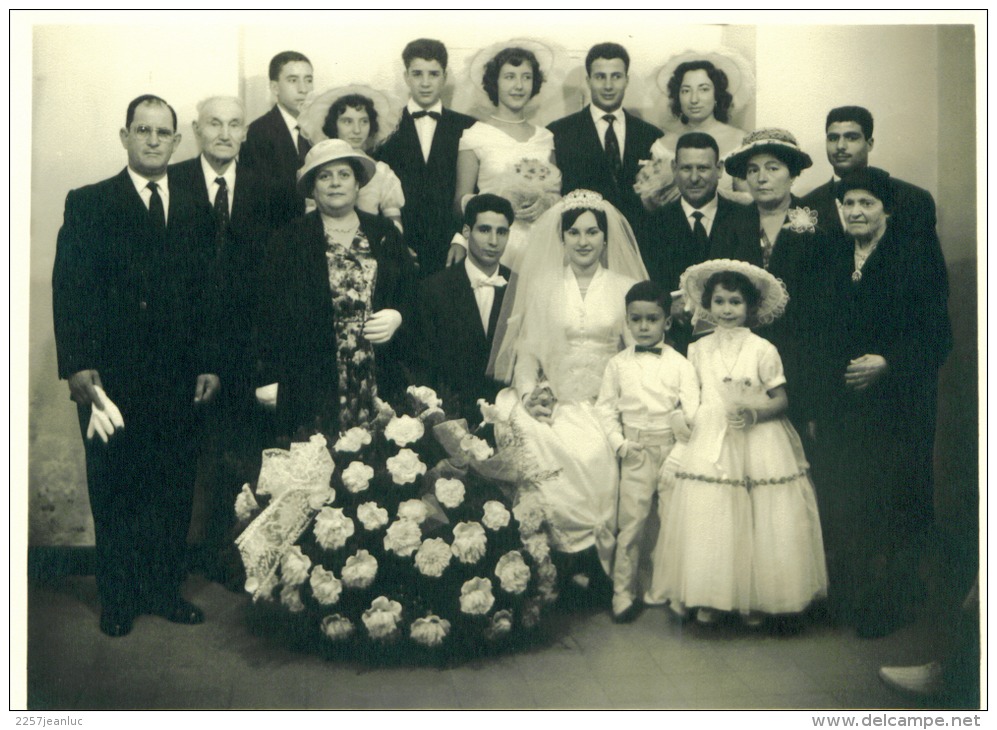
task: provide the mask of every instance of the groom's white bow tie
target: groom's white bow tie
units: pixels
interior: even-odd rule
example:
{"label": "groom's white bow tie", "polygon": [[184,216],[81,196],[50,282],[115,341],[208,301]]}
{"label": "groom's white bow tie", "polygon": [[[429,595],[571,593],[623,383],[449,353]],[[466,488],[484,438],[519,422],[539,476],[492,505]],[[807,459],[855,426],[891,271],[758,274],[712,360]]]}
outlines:
{"label": "groom's white bow tie", "polygon": [[503,276],[496,274],[485,278],[479,279],[474,282],[473,287],[474,289],[485,287],[503,287],[507,285],[507,281]]}

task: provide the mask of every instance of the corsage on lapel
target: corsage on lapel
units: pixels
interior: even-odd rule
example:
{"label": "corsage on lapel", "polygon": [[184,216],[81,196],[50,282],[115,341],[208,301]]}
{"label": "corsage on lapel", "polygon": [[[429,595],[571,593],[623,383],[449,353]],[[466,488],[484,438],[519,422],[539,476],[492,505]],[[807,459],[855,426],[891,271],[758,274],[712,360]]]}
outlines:
{"label": "corsage on lapel", "polygon": [[801,207],[788,209],[783,229],[787,229],[797,233],[810,233],[814,232],[818,221],[818,212],[809,208]]}

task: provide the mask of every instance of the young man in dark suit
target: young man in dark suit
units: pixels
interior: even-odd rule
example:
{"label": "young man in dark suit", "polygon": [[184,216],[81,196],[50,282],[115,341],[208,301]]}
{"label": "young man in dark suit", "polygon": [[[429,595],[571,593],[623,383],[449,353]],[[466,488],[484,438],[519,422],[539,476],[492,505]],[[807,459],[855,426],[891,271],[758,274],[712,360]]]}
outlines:
{"label": "young man in dark suit", "polygon": [[198,118],[191,124],[202,153],[198,157],[170,166],[168,174],[177,187],[187,191],[195,203],[194,211],[202,223],[202,228],[212,230],[212,296],[224,329],[218,333],[222,345],[219,363],[220,375],[225,385],[210,411],[210,426],[205,445],[207,452],[204,503],[203,540],[194,562],[211,578],[236,588],[241,574],[239,556],[232,548],[231,529],[234,525],[233,503],[241,485],[258,475],[260,454],[265,445],[264,414],[255,400],[256,377],[254,348],[255,314],[259,309],[260,270],[271,225],[272,190],[269,180],[238,164],[236,160],[246,135],[245,108],[237,97],[212,97],[198,104]]}
{"label": "young man in dark suit", "polygon": [[241,165],[271,179],[279,195],[274,224],[279,225],[305,213],[304,197],[297,192],[297,172],[311,146],[298,129],[297,120],[302,105],[313,88],[313,68],[307,57],[297,51],[285,51],[274,56],[269,65],[270,89],[277,101],[271,110],[250,124],[239,158]]}
{"label": "young man in dark suit", "polygon": [[582,188],[598,192],[622,212],[633,228],[642,249],[646,246],[646,214],[639,196],[633,189],[641,160],[649,159],[651,145],[664,134],[660,129],[639,119],[622,108],[628,77],[630,58],[625,48],[615,43],[601,43],[592,47],[586,56],[585,65],[592,103],[580,111],[551,123],[548,127],[554,136],[557,163],[562,173],[562,193]]}
{"label": "young man in dark suit", "polygon": [[95,528],[97,586],[101,602],[100,629],[115,638],[129,633],[136,615],[150,612],[177,623],[194,624],[204,621],[202,610],[182,599],[185,543],[190,519],[199,440],[195,407],[211,400],[219,388],[211,306],[207,306],[211,232],[194,216],[191,196],[166,175],[169,159],[180,138],[173,109],[159,97],[144,95],[130,102],[120,137],[128,156],[128,167],[113,178],[68,193],[64,221],[59,233],[53,276],[53,310],[60,377],[67,379],[84,438],[88,490]]}
{"label": "young man in dark suit", "polygon": [[446,84],[448,55],[445,47],[439,40],[417,39],[407,45],[402,54],[405,70],[404,78],[411,95],[400,121],[398,130],[373,154],[389,166],[401,180],[406,203],[402,213],[406,244],[417,253],[421,276],[426,277],[443,268],[457,224],[452,212],[452,203],[455,193],[458,144],[463,131],[476,122],[472,117],[444,108],[440,97]]}
{"label": "young man in dark suit", "polygon": [[492,194],[480,194],[471,199],[466,206],[462,233],[468,241],[468,255],[463,261],[438,272],[423,282],[420,291],[420,375],[440,394],[449,416],[465,418],[475,425],[481,418],[477,400],[483,398],[491,402],[502,385],[485,375],[510,271],[498,263],[505,250],[514,216],[510,201]]}
{"label": "young man in dark suit", "polygon": [[[812,191],[802,199],[801,204],[818,212],[818,223],[830,236],[845,240],[846,235],[836,194],[835,186],[841,177],[853,171],[865,170],[869,165],[869,155],[874,145],[874,123],[872,115],[867,109],[857,106],[845,106],[832,109],[826,117],[826,150],[827,158],[833,169],[832,179]],[[890,182],[894,209],[890,223],[898,228],[905,228],[912,235],[924,235],[938,246],[938,255],[941,255],[936,229],[936,210],[934,200],[929,192],[911,184],[891,177]]]}

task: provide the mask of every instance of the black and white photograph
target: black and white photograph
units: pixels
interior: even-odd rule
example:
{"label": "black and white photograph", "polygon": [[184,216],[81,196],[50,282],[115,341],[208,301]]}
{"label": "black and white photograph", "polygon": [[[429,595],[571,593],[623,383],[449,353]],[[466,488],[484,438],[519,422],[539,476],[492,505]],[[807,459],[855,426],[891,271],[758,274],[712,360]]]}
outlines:
{"label": "black and white photograph", "polygon": [[986,11],[328,10],[11,12],[11,99],[31,100],[11,115],[11,711],[77,724],[110,710],[699,710],[793,724],[905,720],[930,710],[952,726],[986,708],[986,452],[981,457],[980,258],[985,267]]}

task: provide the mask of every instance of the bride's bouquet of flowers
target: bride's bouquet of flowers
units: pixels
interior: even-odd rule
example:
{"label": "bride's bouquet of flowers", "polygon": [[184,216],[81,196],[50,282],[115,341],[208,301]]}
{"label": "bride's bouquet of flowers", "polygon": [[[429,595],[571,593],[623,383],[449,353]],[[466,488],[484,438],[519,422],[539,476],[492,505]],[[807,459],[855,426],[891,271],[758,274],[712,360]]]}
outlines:
{"label": "bride's bouquet of flowers", "polygon": [[512,204],[517,221],[532,223],[560,199],[561,179],[561,171],[550,162],[534,158],[524,158],[513,164],[510,168],[498,181],[496,188],[497,194],[509,200]]}
{"label": "bride's bouquet of flowers", "polygon": [[255,491],[246,485],[236,501],[236,513],[246,526],[237,541],[247,572],[246,589],[266,615],[267,625],[282,624],[298,644],[315,646],[330,654],[379,662],[452,660],[509,649],[536,637],[546,609],[556,597],[556,572],[551,561],[545,513],[537,498],[517,496],[515,466],[479,433],[469,433],[465,421],[447,421],[437,395],[430,389],[412,387],[408,395],[409,413],[399,415],[383,402],[370,428],[353,428],[340,435],[331,449],[323,435],[285,449],[267,449]]}
{"label": "bride's bouquet of flowers", "polygon": [[675,182],[671,167],[671,160],[659,157],[653,157],[652,159],[639,161],[640,168],[635,179],[634,190],[640,197],[646,208],[654,210],[678,198],[680,194]]}

